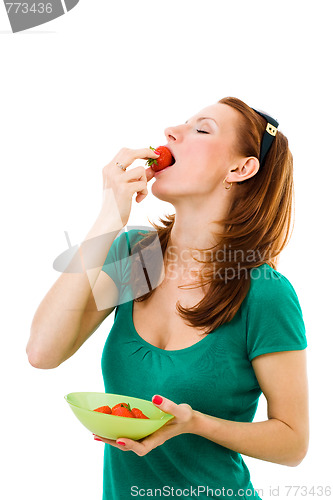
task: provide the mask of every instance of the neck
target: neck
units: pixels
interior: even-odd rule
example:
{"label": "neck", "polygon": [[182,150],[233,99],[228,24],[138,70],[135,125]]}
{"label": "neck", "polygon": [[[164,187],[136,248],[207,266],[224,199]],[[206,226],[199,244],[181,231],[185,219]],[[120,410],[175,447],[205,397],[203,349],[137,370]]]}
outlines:
{"label": "neck", "polygon": [[[200,253],[200,249],[205,249],[215,245],[219,242],[214,235],[214,231],[220,231],[221,227],[218,223],[214,222],[222,219],[226,214],[227,206],[221,202],[219,206],[207,203],[201,205],[198,199],[194,205],[178,205],[175,215],[175,220],[171,230],[170,237],[166,253],[166,265],[170,266],[174,269],[184,269],[188,273],[191,269],[195,272],[202,268],[203,264],[196,262],[192,256],[203,261],[205,257],[204,254]],[[194,249],[191,256],[191,247]]]}

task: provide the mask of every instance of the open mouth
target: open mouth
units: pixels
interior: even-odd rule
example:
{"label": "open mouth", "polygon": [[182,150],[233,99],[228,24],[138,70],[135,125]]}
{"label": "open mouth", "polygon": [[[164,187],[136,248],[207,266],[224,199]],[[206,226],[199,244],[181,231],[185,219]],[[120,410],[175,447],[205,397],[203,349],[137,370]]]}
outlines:
{"label": "open mouth", "polygon": [[157,175],[161,172],[169,168],[175,164],[176,162],[176,160],[171,151],[167,146],[164,146],[165,148],[169,150],[171,156],[170,163],[169,165],[161,169],[157,170],[155,170],[155,175]]}
{"label": "open mouth", "polygon": [[163,171],[164,171],[174,165],[176,161],[174,157],[173,156],[172,154],[172,160],[170,164],[171,165],[169,165],[166,167],[160,170],[156,171],[155,170],[155,175]]}

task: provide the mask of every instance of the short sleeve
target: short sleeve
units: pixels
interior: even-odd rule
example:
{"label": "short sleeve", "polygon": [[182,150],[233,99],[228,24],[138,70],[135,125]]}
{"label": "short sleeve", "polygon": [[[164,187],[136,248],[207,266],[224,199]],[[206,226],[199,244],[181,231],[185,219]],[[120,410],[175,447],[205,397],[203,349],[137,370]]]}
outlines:
{"label": "short sleeve", "polygon": [[[136,245],[148,231],[140,229],[133,229],[121,233],[113,242],[104,263],[102,267],[102,271],[109,275],[116,285],[119,293],[118,302],[120,304],[130,301],[137,297],[135,283],[131,277],[131,269],[134,264],[138,262]],[[144,268],[139,260],[139,278],[138,282],[145,285],[144,293],[148,293],[149,289],[144,272]],[[144,250],[140,255],[144,259]]]}
{"label": "short sleeve", "polygon": [[130,250],[127,232],[123,232],[116,237],[111,246],[108,253],[104,263],[101,270],[108,274],[114,282],[119,290],[122,284],[123,278],[124,268],[130,254]]}
{"label": "short sleeve", "polygon": [[293,287],[287,278],[280,273],[270,268],[271,272],[263,278],[252,284],[249,293],[250,298],[248,302],[247,319],[247,350],[250,362],[255,357],[262,354],[282,351],[301,350],[307,347],[306,331],[301,308],[298,297]]}

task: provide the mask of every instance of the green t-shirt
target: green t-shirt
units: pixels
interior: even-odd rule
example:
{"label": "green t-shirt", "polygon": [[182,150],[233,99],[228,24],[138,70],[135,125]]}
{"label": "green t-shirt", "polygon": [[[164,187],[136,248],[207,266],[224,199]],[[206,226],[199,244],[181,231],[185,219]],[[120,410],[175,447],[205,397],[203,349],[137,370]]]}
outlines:
{"label": "green t-shirt", "polygon": [[[178,404],[187,403],[200,412],[220,418],[240,422],[251,422],[255,415],[261,390],[251,363],[252,359],[261,354],[279,351],[300,350],[307,348],[305,329],[301,308],[295,291],[288,279],[266,264],[251,271],[251,286],[236,315],[230,322],[221,326],[190,347],[177,350],[164,350],[152,345],[139,336],[133,324],[133,300],[122,299],[115,311],[115,320],[105,344],[102,356],[102,370],[105,388],[105,392],[122,394],[150,400],[154,394],[160,394]],[[104,445],[103,500],[128,500],[136,496],[160,498],[171,496],[181,497],[220,498],[229,497],[246,499],[261,498],[253,490],[248,469],[241,455],[212,441],[195,434],[184,434],[172,438],[142,457],[130,451],[125,452],[110,445]],[[129,277],[129,250],[141,237],[135,228],[125,233],[121,233],[112,244],[103,268],[120,287]],[[249,494],[238,493],[240,489]]]}

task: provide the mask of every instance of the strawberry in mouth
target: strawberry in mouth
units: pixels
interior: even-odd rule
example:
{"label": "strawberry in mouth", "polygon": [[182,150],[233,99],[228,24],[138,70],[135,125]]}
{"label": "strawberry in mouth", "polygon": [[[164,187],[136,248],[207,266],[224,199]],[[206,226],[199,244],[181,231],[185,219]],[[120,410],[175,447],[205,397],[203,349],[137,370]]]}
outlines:
{"label": "strawberry in mouth", "polygon": [[171,166],[175,163],[175,159],[171,153],[171,151],[165,146],[159,146],[159,147],[155,149],[150,146],[150,149],[154,150],[155,152],[160,153],[160,155],[157,159],[153,159],[151,158],[147,160],[146,165],[150,166],[154,172],[157,172]]}

